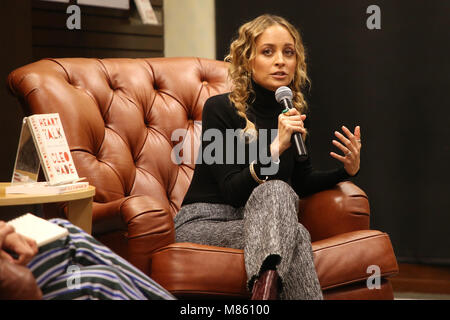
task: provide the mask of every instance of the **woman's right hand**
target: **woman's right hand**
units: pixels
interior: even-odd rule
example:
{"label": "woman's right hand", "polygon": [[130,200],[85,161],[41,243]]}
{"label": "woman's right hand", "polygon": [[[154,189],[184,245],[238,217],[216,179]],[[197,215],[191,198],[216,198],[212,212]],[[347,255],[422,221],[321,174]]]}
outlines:
{"label": "woman's right hand", "polygon": [[303,139],[306,133],[303,122],[306,118],[306,115],[300,114],[298,110],[293,108],[278,116],[278,133],[276,137],[270,146],[272,156],[274,159],[278,157],[287,149],[291,146],[291,137],[294,132],[298,132],[302,134]]}

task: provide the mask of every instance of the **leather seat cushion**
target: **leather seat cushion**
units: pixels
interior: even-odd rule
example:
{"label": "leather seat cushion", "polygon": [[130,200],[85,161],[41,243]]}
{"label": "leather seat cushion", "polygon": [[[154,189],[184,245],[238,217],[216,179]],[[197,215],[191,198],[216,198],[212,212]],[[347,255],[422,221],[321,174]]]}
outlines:
{"label": "leather seat cushion", "polygon": [[[249,293],[246,287],[246,277],[243,250],[202,245],[190,243],[174,243],[158,250],[153,254],[152,259],[151,277],[176,296],[200,296],[204,294],[240,298],[249,298]],[[386,233],[374,230],[361,230],[342,234],[312,243],[315,263],[319,279],[323,290],[339,287],[364,280],[372,275],[373,271],[368,271],[368,266],[375,265],[379,267],[381,278],[394,274],[398,269],[395,257],[389,237]]]}

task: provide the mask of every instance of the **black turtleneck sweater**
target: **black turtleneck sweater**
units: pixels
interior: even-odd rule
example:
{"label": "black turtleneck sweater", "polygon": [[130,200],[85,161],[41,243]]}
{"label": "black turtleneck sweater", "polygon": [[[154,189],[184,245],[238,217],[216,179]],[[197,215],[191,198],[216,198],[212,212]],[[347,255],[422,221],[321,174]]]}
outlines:
{"label": "black turtleneck sweater", "polygon": [[[332,187],[337,183],[350,177],[343,168],[327,171],[317,171],[313,169],[309,158],[301,163],[296,161],[294,155],[295,150],[292,146],[281,154],[278,165],[272,162],[267,163],[260,159],[251,158],[249,150],[249,144],[245,144],[245,164],[237,158],[239,149],[236,137],[232,141],[229,134],[231,130],[244,129],[246,120],[239,116],[227,93],[211,97],[205,103],[202,115],[202,142],[200,148],[202,161],[197,161],[192,180],[182,205],[198,202],[230,204],[235,207],[244,206],[252,191],[258,184],[251,175],[249,167],[251,160],[258,160],[254,166],[256,174],[263,180],[267,175],[268,180],[278,179],[289,183],[300,197]],[[252,82],[255,96],[249,97],[247,113],[248,119],[254,123],[257,130],[264,129],[278,129],[278,116],[283,109],[276,101],[274,93]],[[267,134],[268,139],[260,138],[267,143],[261,143],[261,151],[268,161],[270,157],[270,144],[275,135]],[[221,133],[223,141],[215,142],[214,138],[206,138],[205,132],[209,129],[215,129],[208,133]],[[263,167],[275,169],[276,174],[266,175],[261,174]],[[218,163],[205,163],[209,155],[213,155],[215,159],[219,159]],[[234,161],[227,160],[227,151],[229,155],[232,150],[226,148],[234,148]],[[306,148],[310,139],[306,139]]]}

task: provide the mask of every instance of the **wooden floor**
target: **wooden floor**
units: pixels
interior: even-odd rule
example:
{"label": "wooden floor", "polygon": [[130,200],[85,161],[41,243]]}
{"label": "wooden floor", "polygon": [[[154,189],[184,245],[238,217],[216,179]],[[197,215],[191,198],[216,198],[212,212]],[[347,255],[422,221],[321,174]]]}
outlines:
{"label": "wooden floor", "polygon": [[425,293],[446,294],[450,294],[450,267],[436,266],[413,264],[399,264],[399,273],[397,276],[390,278],[395,293],[396,292],[414,292]]}

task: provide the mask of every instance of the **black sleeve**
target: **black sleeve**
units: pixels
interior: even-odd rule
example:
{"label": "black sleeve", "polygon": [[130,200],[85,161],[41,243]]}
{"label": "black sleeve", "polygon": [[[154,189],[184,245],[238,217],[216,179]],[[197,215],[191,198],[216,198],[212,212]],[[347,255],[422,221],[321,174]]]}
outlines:
{"label": "black sleeve", "polygon": [[[227,141],[226,129],[230,129],[235,130],[241,128],[244,120],[237,114],[234,108],[229,101],[227,95],[221,95],[208,99],[205,103],[202,115],[202,161],[207,164],[210,172],[219,186],[220,191],[226,202],[236,207],[244,206],[253,189],[259,184],[251,177],[249,166],[244,164],[239,164],[233,161],[231,164],[226,163],[226,144],[235,146],[233,142]],[[209,137],[213,132],[220,133],[222,141],[216,141],[216,139]],[[214,159],[221,159],[221,161],[215,161],[211,163],[208,158],[210,154],[214,155]],[[205,135],[206,130],[213,130]]]}
{"label": "black sleeve", "polygon": [[[306,196],[316,192],[331,188],[340,182],[348,179],[351,177],[343,167],[325,171],[314,170],[309,156],[305,162],[296,162],[294,168],[292,179],[292,184],[293,188],[300,197]],[[309,140],[307,137],[306,142],[306,146],[309,151]]]}

